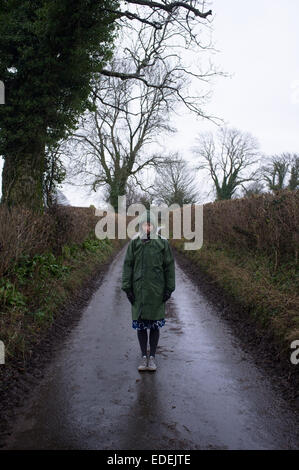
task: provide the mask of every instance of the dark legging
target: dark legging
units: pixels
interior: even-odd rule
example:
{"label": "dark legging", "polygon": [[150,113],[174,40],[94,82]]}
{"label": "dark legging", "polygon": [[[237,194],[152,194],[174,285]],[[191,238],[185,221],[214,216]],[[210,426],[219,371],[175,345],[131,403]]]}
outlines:
{"label": "dark legging", "polygon": [[[158,330],[160,329],[155,329],[151,328],[150,331],[149,337],[150,351],[150,355],[154,357],[155,357],[156,349],[158,344],[160,331]],[[146,356],[147,354],[147,346],[148,338],[147,329],[142,329],[144,330],[137,330],[137,333],[140,346],[142,354],[142,356]]]}

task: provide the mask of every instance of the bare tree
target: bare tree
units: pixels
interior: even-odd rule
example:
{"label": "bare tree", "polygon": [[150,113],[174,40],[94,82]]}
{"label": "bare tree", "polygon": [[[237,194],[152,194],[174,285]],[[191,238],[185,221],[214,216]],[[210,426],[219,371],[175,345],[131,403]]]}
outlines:
{"label": "bare tree", "polygon": [[[102,186],[108,188],[108,200],[117,211],[118,196],[125,195],[127,184],[129,178],[144,191],[147,191],[138,175],[146,168],[154,167],[163,161],[163,157],[158,154],[149,153],[145,151],[149,144],[154,142],[160,132],[170,132],[174,131],[169,122],[169,114],[172,108],[173,94],[171,90],[150,89],[144,84],[138,81],[120,81],[114,77],[102,77],[93,83],[92,110],[85,114],[81,122],[81,128],[73,134],[69,142],[69,152],[71,156],[71,168],[69,172],[69,179],[80,177],[81,183],[95,191]],[[159,68],[155,68],[156,79],[153,75],[153,80],[160,78]]]}
{"label": "bare tree", "polygon": [[[261,167],[261,179],[266,182],[268,189],[274,192],[287,188],[291,190],[297,189],[299,185],[299,155],[286,152],[279,155],[275,155],[269,158],[269,162]],[[289,182],[286,181],[289,176]]]}
{"label": "bare tree", "polygon": [[291,158],[290,178],[289,181],[288,188],[291,190],[295,190],[299,189],[299,154],[293,154]]}
{"label": "bare tree", "polygon": [[206,1],[201,2],[192,0],[186,1],[164,1],[142,0],[125,0],[125,3],[130,5],[147,7],[141,10],[137,10],[135,14],[130,10],[109,10],[110,12],[114,12],[117,18],[126,18],[130,20],[137,20],[143,23],[151,26],[155,29],[161,29],[166,20],[169,15],[175,15],[178,13],[176,21],[186,21],[191,30],[191,23],[195,17],[204,19],[213,14],[211,10],[205,10]]}
{"label": "bare tree", "polygon": [[139,203],[145,205],[146,209],[150,209],[150,206],[153,202],[153,196],[147,192],[140,191],[139,188],[134,185],[134,183],[129,181],[127,185],[127,189],[126,198],[127,207],[133,204]]}
{"label": "bare tree", "polygon": [[262,166],[261,171],[261,178],[265,181],[267,186],[269,190],[273,191],[282,190],[285,186],[285,182],[289,168],[290,162],[290,154],[283,154],[281,155],[276,155],[270,158],[270,160],[268,164]]}
{"label": "bare tree", "polygon": [[194,177],[190,170],[186,161],[177,153],[173,154],[169,154],[165,159],[163,164],[156,168],[156,176],[153,188],[150,193],[155,197],[155,202],[159,204],[163,203],[168,205],[177,204],[182,207],[185,204],[195,204],[198,200],[198,192],[195,186]]}
{"label": "bare tree", "polygon": [[254,182],[249,185],[250,186],[244,187],[244,188],[242,193],[244,197],[248,197],[261,194],[264,192],[264,188],[262,183],[258,181],[254,181]]}
{"label": "bare tree", "polygon": [[64,201],[60,203],[64,205],[69,205],[67,198],[63,199],[62,196],[62,192],[58,188],[63,182],[66,176],[66,173],[64,165],[62,161],[63,152],[59,143],[54,146],[46,148],[45,169],[43,181],[43,195],[44,203],[45,207],[50,207],[57,203],[60,199]]}
{"label": "bare tree", "polygon": [[[203,61],[199,62],[199,52],[210,50],[214,50],[211,41],[211,29],[209,19],[213,12],[205,7],[208,2],[196,0],[173,1],[167,0],[163,1],[129,0],[125,2],[127,8],[121,8],[115,12],[115,19],[120,24],[118,40],[116,42],[114,61],[100,71],[102,75],[123,80],[139,80],[148,87],[163,90],[172,90],[177,101],[182,103],[190,110],[200,116],[214,120],[213,116],[206,115],[202,108],[211,94],[207,86],[213,76],[226,75],[211,64],[205,54],[201,55]],[[152,70],[158,64],[163,71],[159,80],[152,80]],[[191,92],[187,85],[191,83],[191,79],[195,79],[199,82],[195,88],[199,93]],[[196,53],[196,59],[190,59],[190,52]],[[185,84],[184,88],[180,87],[181,82]]]}
{"label": "bare tree", "polygon": [[[213,50],[209,35],[210,31],[208,19],[212,12],[206,8],[206,2],[190,0],[186,1],[124,1],[115,13],[115,20],[119,22],[120,27],[113,60],[94,77],[91,104],[92,111],[84,116],[77,131],[70,141],[70,145],[75,145],[76,159],[72,161],[72,169],[68,176],[83,179],[82,184],[91,187],[95,191],[102,186],[108,188],[108,200],[117,210],[117,197],[125,193],[129,177],[145,192],[150,188],[143,188],[139,175],[145,168],[156,165],[163,160],[160,154],[146,154],[144,148],[157,137],[158,133],[172,130],[169,125],[169,114],[177,103],[183,103],[188,110],[202,117],[214,120],[214,116],[208,116],[202,109],[210,95],[210,78],[223,73],[214,68],[209,59],[199,62],[199,52]],[[192,87],[198,91],[193,93],[191,83],[195,78],[201,86]],[[192,53],[196,53],[195,61]]]}
{"label": "bare tree", "polygon": [[[208,2],[195,0],[173,1],[131,0],[120,2],[120,7],[115,12],[114,21],[119,22],[118,36],[115,42],[115,52],[112,60],[94,76],[90,107],[93,111],[85,114],[79,123],[78,130],[68,144],[70,158],[69,182],[71,177],[82,179],[82,184],[91,187],[96,191],[101,186],[110,188],[106,197],[116,209],[118,195],[124,195],[129,177],[145,192],[148,188],[143,187],[139,175],[146,167],[155,166],[162,160],[160,155],[147,155],[142,151],[159,132],[172,130],[168,124],[170,111],[179,103],[198,116],[217,121],[216,117],[208,115],[203,109],[211,93],[210,80],[217,75],[225,75],[212,65],[207,52],[214,50],[210,39],[211,31],[209,17],[213,14],[206,6]],[[193,80],[198,81],[197,85],[192,87]],[[75,152],[77,156],[74,161],[73,155]]]}
{"label": "bare tree", "polygon": [[230,199],[235,195],[237,189],[247,182],[257,180],[258,170],[251,170],[251,167],[258,162],[258,152],[259,146],[257,141],[252,135],[233,128],[220,128],[216,140],[212,133],[201,134],[197,139],[198,143],[194,148],[194,154],[198,157],[199,163],[196,167],[197,170],[207,170],[213,182],[217,200]]}

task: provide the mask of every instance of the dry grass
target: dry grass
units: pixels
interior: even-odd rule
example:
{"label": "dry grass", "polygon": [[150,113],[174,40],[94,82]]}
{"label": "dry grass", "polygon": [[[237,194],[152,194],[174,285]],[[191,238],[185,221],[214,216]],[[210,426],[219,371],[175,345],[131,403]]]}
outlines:
{"label": "dry grass", "polygon": [[[298,264],[299,236],[299,190],[295,191],[284,190],[274,195],[269,193],[248,198],[220,201],[203,205],[203,231],[205,243],[215,243],[236,249],[246,249],[260,253],[266,254],[273,260],[275,268],[289,259]],[[192,211],[192,230],[194,230],[194,205]],[[172,226],[171,217],[170,218],[170,227]]]}
{"label": "dry grass", "polygon": [[244,306],[260,328],[265,329],[270,333],[284,351],[288,349],[291,341],[299,338],[299,298],[298,285],[299,273],[295,265],[290,263],[280,266],[279,270],[274,271],[274,266],[267,256],[244,250],[228,248],[215,244],[205,243],[201,250],[183,251],[183,241],[173,240],[172,244],[193,262],[199,265],[204,272],[211,276],[220,287],[240,304]]}
{"label": "dry grass", "polygon": [[101,217],[95,215],[94,208],[67,207],[59,206],[47,211],[43,214],[37,215],[24,208],[14,208],[10,210],[2,205],[0,209],[0,325],[1,339],[5,344],[7,357],[24,357],[30,355],[30,345],[39,342],[43,334],[54,321],[55,313],[96,269],[105,261],[111,252],[121,246],[118,240],[97,240],[95,236],[95,227]]}
{"label": "dry grass", "polygon": [[[267,194],[246,198],[210,203],[203,206],[203,218],[204,245],[200,250],[183,251],[183,240],[172,240],[173,244],[189,258],[201,267],[226,292],[247,308],[250,314],[261,328],[266,328],[279,343],[281,348],[285,350],[289,347],[291,341],[299,338],[299,279],[298,260],[299,238],[299,191],[284,190],[275,195]],[[192,207],[192,228],[194,231],[194,207]]]}
{"label": "dry grass", "polygon": [[26,209],[13,209],[10,211],[4,206],[0,206],[0,277],[7,271],[9,267],[25,253],[31,255],[44,252],[49,248],[49,238],[54,226],[52,218],[47,215],[38,217]]}
{"label": "dry grass", "polygon": [[17,262],[23,254],[31,256],[47,252],[51,252],[61,255],[64,245],[80,244],[86,239],[93,236],[96,224],[100,218],[95,216],[94,209],[90,208],[70,207],[58,206],[40,215],[35,214],[28,210],[23,208],[14,208],[10,210],[5,205],[0,205],[0,277],[6,274],[11,266]]}
{"label": "dry grass", "polygon": [[266,194],[253,197],[213,203],[204,205],[204,240],[211,243],[222,243],[227,246],[237,248],[255,250],[261,253],[267,253],[273,260],[276,265],[283,263],[287,259],[291,259],[298,263],[299,233],[299,191],[281,191],[278,195]]}

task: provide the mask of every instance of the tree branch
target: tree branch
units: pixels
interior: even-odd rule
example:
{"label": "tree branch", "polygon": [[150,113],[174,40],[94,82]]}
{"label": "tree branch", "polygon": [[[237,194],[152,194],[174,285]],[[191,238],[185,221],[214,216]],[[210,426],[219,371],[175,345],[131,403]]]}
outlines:
{"label": "tree branch", "polygon": [[119,18],[124,17],[128,18],[129,20],[133,20],[135,19],[140,22],[147,25],[151,26],[156,29],[158,30],[162,29],[163,25],[157,22],[153,22],[146,19],[147,18],[142,18],[136,14],[133,13],[128,11],[124,11],[124,12],[113,10],[106,9],[104,10],[114,14]]}
{"label": "tree branch", "polygon": [[182,1],[175,1],[171,3],[167,4],[149,0],[126,0],[127,3],[144,6],[149,7],[153,9],[158,9],[163,10],[171,14],[173,10],[177,8],[182,8],[191,12],[197,17],[205,19],[212,14],[212,10],[205,12],[201,12],[196,8]]}

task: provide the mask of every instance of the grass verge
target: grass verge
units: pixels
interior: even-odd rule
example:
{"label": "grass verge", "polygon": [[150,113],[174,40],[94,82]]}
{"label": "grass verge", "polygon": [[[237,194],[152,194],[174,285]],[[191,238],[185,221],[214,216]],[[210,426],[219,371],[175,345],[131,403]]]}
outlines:
{"label": "grass verge", "polygon": [[105,264],[114,253],[120,249],[123,243],[118,240],[109,240],[87,239],[82,244],[64,245],[61,255],[55,257],[53,253],[47,253],[31,257],[24,255],[11,267],[4,277],[0,278],[0,340],[5,344],[5,364],[9,366],[15,360],[26,362],[30,357],[36,345],[40,343],[63,310],[63,306],[73,298],[83,285],[97,273],[101,265]]}
{"label": "grass verge", "polygon": [[250,316],[261,332],[266,332],[267,336],[272,338],[281,355],[290,354],[290,345],[292,341],[299,340],[299,274],[298,265],[290,261],[276,268],[274,262],[263,254],[240,249],[236,250],[218,244],[205,243],[201,249],[188,251],[183,249],[184,240],[172,240],[171,244],[195,264],[214,281],[227,294],[239,304],[245,307],[246,314]]}

